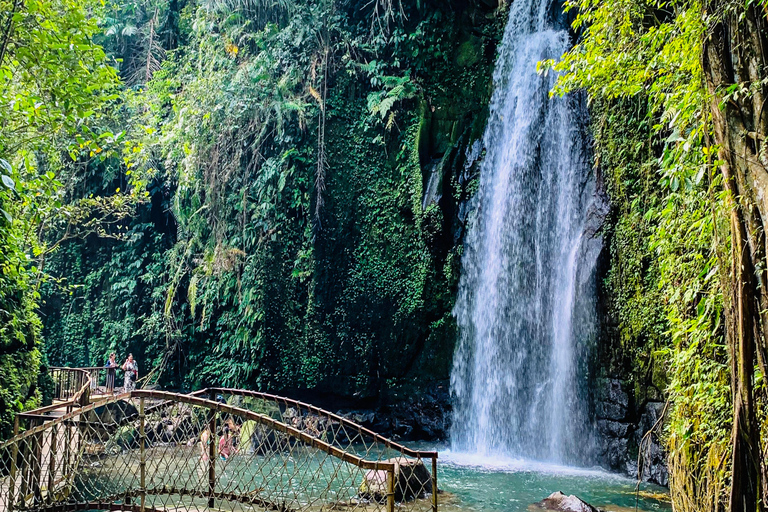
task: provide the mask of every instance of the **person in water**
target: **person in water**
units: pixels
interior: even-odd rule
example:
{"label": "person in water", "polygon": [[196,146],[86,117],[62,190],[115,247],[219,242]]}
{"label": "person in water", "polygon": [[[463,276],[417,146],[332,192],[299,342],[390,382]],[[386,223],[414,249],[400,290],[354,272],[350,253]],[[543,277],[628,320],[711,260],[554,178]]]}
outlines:
{"label": "person in water", "polygon": [[109,356],[107,363],[105,364],[106,372],[106,393],[114,393],[116,372],[118,365],[116,362],[116,355],[113,351]]}
{"label": "person in water", "polygon": [[131,391],[135,389],[135,383],[138,378],[138,366],[136,362],[133,358],[132,354],[129,354],[128,357],[121,367],[125,371],[124,378],[124,391]]}
{"label": "person in water", "polygon": [[209,448],[211,440],[210,431],[207,427],[200,435],[200,443],[201,457],[203,461],[209,461]]}
{"label": "person in water", "polygon": [[231,455],[235,452],[233,445],[233,440],[230,434],[230,430],[228,426],[224,426],[223,433],[218,445],[219,453],[221,460],[225,461],[229,459]]}

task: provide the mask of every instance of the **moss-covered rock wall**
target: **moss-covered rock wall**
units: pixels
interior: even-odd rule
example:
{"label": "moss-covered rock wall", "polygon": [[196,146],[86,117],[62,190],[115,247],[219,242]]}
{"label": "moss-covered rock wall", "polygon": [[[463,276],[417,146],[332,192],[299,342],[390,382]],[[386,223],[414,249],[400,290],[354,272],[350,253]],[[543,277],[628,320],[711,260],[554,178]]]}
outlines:
{"label": "moss-covered rock wall", "polygon": [[637,100],[611,103],[598,101],[591,106],[592,128],[595,139],[595,163],[610,198],[610,213],[604,226],[605,245],[601,263],[600,307],[602,323],[594,364],[594,416],[599,437],[598,451],[606,466],[634,477],[638,474],[638,457],[644,437],[655,426],[655,432],[646,436],[641,459],[643,478],[666,486],[668,482],[662,439],[663,425],[657,423],[663,413],[667,387],[666,360],[661,351],[669,342],[665,303],[659,284],[659,265],[652,244],[652,233],[658,227],[650,213],[663,200],[659,192],[654,141],[644,101]]}
{"label": "moss-covered rock wall", "polygon": [[[109,351],[134,352],[144,373],[168,387],[191,388],[216,383],[300,394],[310,389],[315,401],[370,406],[398,402],[430,388],[445,401],[456,330],[451,314],[458,278],[464,223],[477,176],[478,141],[484,129],[497,44],[506,21],[505,3],[457,0],[450,2],[403,2],[405,16],[392,21],[388,31],[372,30],[371,12],[352,2],[329,2],[327,12],[310,2],[237,43],[231,28],[214,13],[208,21],[217,26],[215,37],[192,28],[198,12],[193,1],[178,6],[178,48],[139,98],[149,109],[126,104],[126,114],[139,117],[163,138],[145,138],[143,149],[159,166],[148,182],[149,200],[138,207],[136,218],[114,238],[67,242],[48,265],[52,274],[65,280],[45,288],[44,335],[51,360],[59,364],[103,364]],[[77,193],[107,194],[126,180],[103,168],[100,176]],[[271,108],[266,137],[247,131],[265,115]],[[229,142],[238,137],[260,143],[258,150],[239,150]],[[213,89],[225,108],[205,105]],[[314,48],[316,33],[330,41],[327,48]],[[206,73],[198,73],[203,51],[210,66]],[[317,162],[321,151],[325,162],[320,179]],[[313,33],[312,19],[328,31]],[[325,61],[327,78],[318,78]]]}

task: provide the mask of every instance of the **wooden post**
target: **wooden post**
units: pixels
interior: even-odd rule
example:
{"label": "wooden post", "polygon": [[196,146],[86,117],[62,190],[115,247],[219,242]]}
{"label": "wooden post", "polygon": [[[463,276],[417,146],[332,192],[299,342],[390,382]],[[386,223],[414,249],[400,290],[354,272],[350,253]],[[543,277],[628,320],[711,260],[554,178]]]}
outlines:
{"label": "wooden post", "polygon": [[[84,414],[79,410],[77,417],[77,423],[73,425],[74,441],[74,460],[71,466],[72,477],[72,481],[74,484],[75,475],[80,469],[80,465],[81,461],[80,457],[81,451],[87,448],[87,438],[89,426]],[[73,405],[73,411],[76,406]],[[73,485],[71,488],[74,489]]]}
{"label": "wooden post", "polygon": [[[62,424],[65,429],[64,440],[64,444],[62,460],[62,475],[65,480],[68,478],[69,464],[71,445],[71,439],[72,428],[70,424],[71,420],[67,420]],[[69,408],[67,408],[65,414],[69,414]]]}
{"label": "wooden post", "polygon": [[[32,461],[32,472],[31,476],[33,500],[34,504],[40,504],[42,501],[41,484],[42,486],[42,465],[43,431],[32,435],[33,442]],[[31,423],[31,428],[38,426],[38,419]],[[40,424],[42,424],[42,420],[39,420]]]}
{"label": "wooden post", "polygon": [[[209,435],[208,439],[209,441],[208,451],[209,463],[209,486],[208,493],[209,497],[208,502],[208,508],[214,508],[214,498],[216,474],[215,475],[216,453],[216,409],[214,408],[209,411],[209,425],[208,423]],[[209,400],[215,401],[216,397],[214,391],[209,391]]]}
{"label": "wooden post", "polygon": [[141,512],[144,512],[145,508],[146,490],[146,443],[145,420],[145,401],[144,397],[140,397],[139,420],[140,450],[140,508]]}
{"label": "wooden post", "polygon": [[437,453],[432,458],[432,508],[433,512],[437,512],[438,508],[438,498],[437,475]]}
{"label": "wooden post", "polygon": [[29,467],[28,454],[31,452],[30,447],[30,437],[26,437],[18,442],[23,443],[20,447],[19,466],[20,477],[19,496],[19,500],[23,505],[26,499],[29,481]]}
{"label": "wooden post", "polygon": [[[11,453],[10,483],[9,488],[7,508],[8,512],[13,512],[13,508],[15,503],[16,475],[17,470],[18,446],[18,441],[14,441],[12,446]],[[14,438],[19,434],[19,417],[15,415],[13,433]]]}
{"label": "wooden post", "polygon": [[388,470],[387,475],[387,512],[394,512],[395,500],[395,491],[394,486],[395,468]]}
{"label": "wooden post", "polygon": [[[125,505],[131,506],[133,502],[132,495],[130,494],[131,490],[127,487],[126,487],[124,496],[123,500]],[[131,510],[135,512],[136,509],[132,507]],[[142,456],[140,453],[140,461]],[[141,436],[140,434],[140,438],[141,440]]]}
{"label": "wooden post", "polygon": [[51,428],[51,437],[49,455],[48,473],[47,492],[47,502],[51,505],[54,501],[54,491],[56,479],[55,478],[56,470],[57,448],[57,425],[53,424]]}

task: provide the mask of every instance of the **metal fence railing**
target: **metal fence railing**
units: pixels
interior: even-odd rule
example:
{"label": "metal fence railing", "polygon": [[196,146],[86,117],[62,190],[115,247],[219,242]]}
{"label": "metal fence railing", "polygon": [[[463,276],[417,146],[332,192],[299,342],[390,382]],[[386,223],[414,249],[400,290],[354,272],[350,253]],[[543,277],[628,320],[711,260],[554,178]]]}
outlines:
{"label": "metal fence railing", "polygon": [[396,507],[405,512],[437,512],[437,453],[412,450],[385,438],[345,418],[304,403],[277,396],[243,390],[216,388],[187,395],[156,391],[137,390],[100,399],[81,407],[68,407],[70,411],[54,419],[41,415],[30,415],[29,428],[0,445],[0,510],[16,511],[73,510],[197,511],[220,510],[234,511],[315,512],[335,510],[394,512]]}
{"label": "metal fence railing", "polygon": [[431,491],[437,487],[437,452],[414,450],[384,437],[342,416],[321,409],[310,404],[271,394],[239,389],[221,388],[211,388],[197,393],[206,393],[213,399],[242,408],[268,415],[283,423],[294,427],[347,453],[355,453],[368,460],[387,460],[396,463],[409,464],[417,473],[410,478],[396,480],[395,500],[430,497],[436,506],[437,494]]}

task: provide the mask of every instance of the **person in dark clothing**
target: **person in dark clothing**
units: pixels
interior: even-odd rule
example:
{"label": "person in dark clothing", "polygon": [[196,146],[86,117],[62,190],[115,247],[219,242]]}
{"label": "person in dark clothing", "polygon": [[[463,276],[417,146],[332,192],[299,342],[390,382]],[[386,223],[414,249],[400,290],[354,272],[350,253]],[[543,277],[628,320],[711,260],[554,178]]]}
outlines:
{"label": "person in dark clothing", "polygon": [[116,369],[118,366],[116,362],[116,355],[113,351],[109,356],[109,359],[105,365],[106,371],[106,393],[114,393],[114,389],[116,373]]}

